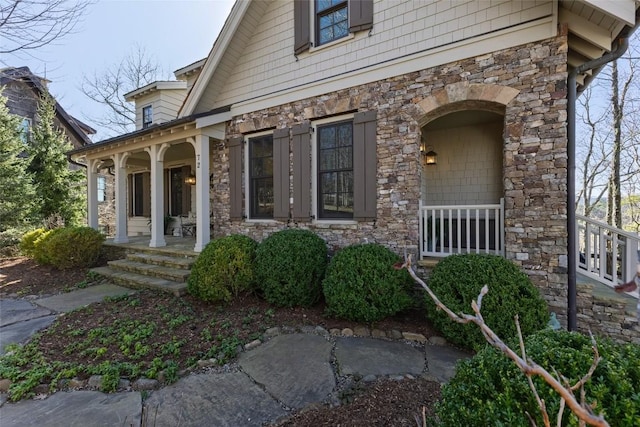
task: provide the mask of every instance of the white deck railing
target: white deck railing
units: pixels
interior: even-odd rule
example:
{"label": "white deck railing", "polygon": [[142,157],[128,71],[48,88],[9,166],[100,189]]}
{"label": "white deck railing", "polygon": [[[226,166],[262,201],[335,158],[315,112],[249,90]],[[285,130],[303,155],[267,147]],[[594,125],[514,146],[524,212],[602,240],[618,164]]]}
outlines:
{"label": "white deck railing", "polygon": [[504,200],[500,199],[500,204],[420,206],[419,224],[420,228],[420,256],[443,257],[453,254],[462,253],[487,253],[504,255]]}
{"label": "white deck railing", "polygon": [[603,222],[591,219],[581,215],[576,215],[576,223],[577,231],[576,235],[578,252],[577,259],[578,272],[610,286],[614,286],[632,280],[636,273],[637,257],[640,241],[638,234],[624,231],[611,226]]}

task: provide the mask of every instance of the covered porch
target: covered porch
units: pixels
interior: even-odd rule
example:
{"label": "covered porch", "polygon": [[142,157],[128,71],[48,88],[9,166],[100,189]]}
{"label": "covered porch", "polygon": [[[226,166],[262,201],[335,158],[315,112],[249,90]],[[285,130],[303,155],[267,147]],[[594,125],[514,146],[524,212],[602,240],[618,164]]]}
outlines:
{"label": "covered porch", "polygon": [[109,173],[115,177],[115,233],[112,243],[121,244],[146,242],[147,247],[162,248],[175,241],[171,236],[190,235],[181,244],[191,244],[191,250],[201,252],[210,240],[210,165],[215,144],[224,140],[224,122],[199,127],[197,118],[191,117],[176,120],[90,145],[70,152],[71,159],[87,166],[87,217],[89,227],[98,228],[98,172]]}

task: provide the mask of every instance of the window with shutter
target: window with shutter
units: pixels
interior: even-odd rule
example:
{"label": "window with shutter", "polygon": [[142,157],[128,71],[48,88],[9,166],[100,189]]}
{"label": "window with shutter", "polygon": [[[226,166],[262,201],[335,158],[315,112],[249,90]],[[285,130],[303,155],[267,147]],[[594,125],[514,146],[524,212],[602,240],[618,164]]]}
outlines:
{"label": "window with shutter", "polygon": [[274,157],[273,134],[264,135],[253,137],[248,139],[248,178],[249,198],[248,202],[250,219],[272,219],[274,214]]}
{"label": "window with shutter", "polygon": [[[314,126],[315,131],[314,156],[314,210],[319,221],[345,220],[368,221],[376,218],[377,204],[377,124],[375,111],[354,114],[353,116],[318,121]],[[295,175],[298,168],[294,168],[294,206],[297,193],[295,184],[299,179]],[[296,160],[294,144],[294,165]],[[304,183],[297,186],[303,189]]]}
{"label": "window with shutter", "polygon": [[[345,37],[352,33],[370,29],[373,25],[373,0],[316,0],[312,2],[308,0],[294,0],[294,53],[297,55],[308,50],[312,46],[320,46]],[[312,27],[315,29],[312,40]]]}

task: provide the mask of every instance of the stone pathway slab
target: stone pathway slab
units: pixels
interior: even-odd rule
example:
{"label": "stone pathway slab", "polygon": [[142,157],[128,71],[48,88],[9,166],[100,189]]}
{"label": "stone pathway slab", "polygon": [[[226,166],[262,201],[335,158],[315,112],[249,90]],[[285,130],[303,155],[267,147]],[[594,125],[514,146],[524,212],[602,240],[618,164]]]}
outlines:
{"label": "stone pathway slab", "polygon": [[455,375],[455,366],[459,360],[471,358],[470,354],[449,346],[444,345],[425,345],[425,352],[429,374],[442,383],[447,382]]}
{"label": "stone pathway slab", "polygon": [[116,285],[110,284],[101,284],[77,290],[67,293],[60,294],[49,297],[36,300],[35,303],[56,312],[68,312],[88,305],[95,302],[100,302],[106,297],[112,297],[127,294],[135,293],[134,290]]}
{"label": "stone pathway slab", "polygon": [[75,391],[71,392],[58,392],[43,400],[25,400],[15,403],[5,403],[0,409],[0,425],[17,427],[26,426],[69,427],[85,427],[140,426],[141,420],[141,397],[139,393],[130,392],[113,394],[106,394],[95,391]]}
{"label": "stone pathway slab", "polygon": [[369,338],[339,337],[336,341],[335,355],[339,366],[340,374],[347,375],[359,375],[363,377],[370,375],[384,375],[421,374],[425,366],[424,353],[405,343],[396,341],[388,341]]}
{"label": "stone pathway slab", "polygon": [[50,310],[37,306],[26,300],[4,299],[0,299],[0,327],[7,326],[15,323],[40,317],[47,316],[52,314]]}
{"label": "stone pathway slab", "polygon": [[239,361],[241,368],[253,379],[260,384],[264,385],[268,393],[289,407],[298,409],[313,403],[323,401],[335,387],[336,383],[330,363],[331,343],[319,335],[295,334],[289,334],[275,337],[263,345],[253,350],[241,354]]}
{"label": "stone pathway slab", "polygon": [[41,317],[16,323],[6,326],[0,328],[0,355],[5,354],[5,349],[9,344],[16,343],[23,343],[29,340],[32,335],[38,331],[49,326],[56,319],[57,315],[48,315],[50,316]]}
{"label": "stone pathway slab", "polygon": [[286,413],[276,401],[259,387],[243,372],[222,374],[207,374],[191,375],[170,386],[154,392],[145,402],[145,413],[146,425],[158,427],[234,426],[258,426],[275,421]]}

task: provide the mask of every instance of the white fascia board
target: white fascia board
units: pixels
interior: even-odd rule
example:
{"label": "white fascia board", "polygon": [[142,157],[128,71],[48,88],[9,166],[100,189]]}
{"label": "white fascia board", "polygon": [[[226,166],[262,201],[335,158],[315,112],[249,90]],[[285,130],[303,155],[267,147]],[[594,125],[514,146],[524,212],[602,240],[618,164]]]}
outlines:
{"label": "white fascia board", "polygon": [[226,122],[231,120],[233,116],[231,112],[230,111],[211,115],[202,117],[196,119],[196,129],[198,129]]}
{"label": "white fascia board", "polygon": [[144,94],[158,90],[186,89],[187,87],[185,81],[156,81],[130,92],[124,94],[124,98],[129,102],[133,101],[136,98]]}
{"label": "white fascia board", "polygon": [[223,57],[234,35],[251,3],[251,1],[241,1],[237,0],[234,5],[221,32],[216,40],[199,76],[196,80],[181,109],[178,118],[187,116],[192,114],[197,104],[208,85],[210,80]]}
{"label": "white fascia board", "polygon": [[327,93],[422,70],[468,58],[474,57],[515,46],[513,40],[518,40],[518,45],[548,39],[557,35],[557,22],[554,16],[548,16],[513,28],[499,31],[449,45],[432,49],[387,63],[381,64],[354,72],[348,75],[339,76],[318,82],[298,88],[289,89],[257,98],[239,102],[232,105],[231,116],[248,113],[303,99],[322,95]]}

